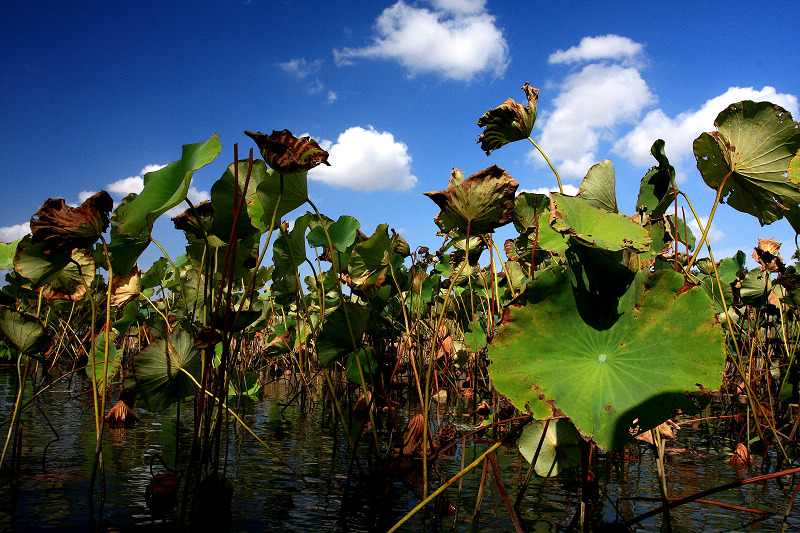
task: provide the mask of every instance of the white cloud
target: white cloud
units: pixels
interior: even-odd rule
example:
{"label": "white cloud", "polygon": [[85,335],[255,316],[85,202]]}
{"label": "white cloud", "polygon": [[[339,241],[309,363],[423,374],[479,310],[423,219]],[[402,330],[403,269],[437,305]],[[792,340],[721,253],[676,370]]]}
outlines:
{"label": "white cloud", "polygon": [[[756,101],[767,100],[786,108],[794,117],[798,117],[798,99],[796,95],[779,93],[772,87],[767,86],[759,90],[750,88],[731,87],[723,94],[707,101],[697,110],[684,111],[672,119],[660,109],[650,111],[633,130],[619,140],[614,147],[614,151],[630,160],[633,164],[644,167],[649,167],[656,164],[650,153],[651,144],[659,138],[665,141],[665,151],[672,165],[685,172],[690,170],[695,161],[692,149],[693,142],[701,133],[715,130],[714,121],[719,113],[732,103],[744,100],[752,100]],[[682,181],[686,177],[680,172],[677,180]]]}
{"label": "white cloud", "polygon": [[29,222],[23,223],[5,227],[0,227],[0,242],[9,243],[21,238],[30,233],[30,226]]}
{"label": "white cloud", "polygon": [[508,47],[501,29],[496,27],[494,17],[487,13],[482,0],[434,0],[434,11],[408,5],[401,0],[383,11],[376,21],[377,34],[372,45],[361,48],[344,48],[333,52],[338,66],[352,64],[354,58],[373,58],[395,60],[405,67],[411,75],[419,73],[437,73],[449,79],[470,80],[478,73],[489,71],[498,77],[504,73],[508,64]]}
{"label": "white cloud", "polygon": [[[708,242],[713,245],[715,243],[720,241],[727,236],[725,233],[717,228],[715,224],[712,224],[707,237]],[[696,220],[692,218],[687,224],[698,242],[702,236],[702,232]],[[706,227],[708,221],[708,217],[701,217],[700,218],[704,228]]]}
{"label": "white cloud", "polygon": [[353,126],[340,134],[335,144],[320,140],[320,146],[329,151],[329,166],[321,165],[309,171],[308,177],[335,186],[341,186],[368,192],[385,189],[404,191],[413,188],[417,182],[417,178],[411,173],[410,166],[412,159],[405,144],[396,140],[390,132],[378,132],[371,126],[367,129]]}
{"label": "white cloud", "polygon": [[623,36],[609,34],[604,36],[592,37],[583,37],[578,46],[574,46],[565,51],[560,49],[549,56],[548,62],[552,64],[564,63],[568,64],[586,61],[594,61],[608,59],[625,62],[632,61],[639,59],[643,52],[643,45]]}
{"label": "white cloud", "polygon": [[97,191],[82,191],[78,194],[79,204],[83,204],[87,199],[97,194]]}
{"label": "white cloud", "polygon": [[141,193],[144,187],[144,181],[143,176],[149,172],[153,172],[165,167],[166,165],[151,164],[144,167],[141,171],[139,175],[130,177],[113,182],[107,185],[106,190],[110,193],[123,197],[131,193]]}
{"label": "white cloud", "polygon": [[[553,102],[556,108],[541,122],[542,133],[539,144],[551,159],[559,162],[556,166],[563,178],[583,177],[591,166],[600,160],[596,153],[601,140],[614,140],[616,127],[623,123],[631,123],[636,121],[645,107],[655,102],[656,98],[636,68],[596,63],[585,66],[578,72],[569,75],[560,86],[560,92]],[[538,164],[545,164],[538,152],[530,152],[529,157]]]}
{"label": "white cloud", "polygon": [[299,79],[303,79],[307,77],[320,72],[323,63],[323,59],[317,59],[309,62],[304,58],[296,58],[286,62],[278,63],[277,66],[282,70],[297,77]]}
{"label": "white cloud", "polygon": [[[548,195],[552,192],[559,192],[559,189],[557,185],[549,188],[547,187],[543,187],[530,190],[518,190],[517,193],[527,192]],[[575,196],[578,194],[579,188],[573,185],[569,184],[562,184],[563,190],[563,194],[571,196]]]}
{"label": "white cloud", "polygon": [[326,103],[331,103],[335,102],[338,98],[338,97],[337,93],[333,91],[329,91],[326,99]]}

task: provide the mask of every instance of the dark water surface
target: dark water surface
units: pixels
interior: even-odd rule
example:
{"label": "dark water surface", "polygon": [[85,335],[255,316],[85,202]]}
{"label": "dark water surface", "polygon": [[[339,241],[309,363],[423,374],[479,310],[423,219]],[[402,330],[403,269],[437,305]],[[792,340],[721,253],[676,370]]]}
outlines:
{"label": "dark water surface", "polygon": [[[421,475],[416,468],[397,468],[391,477],[370,474],[375,470],[366,460],[371,434],[361,437],[361,463],[352,467],[345,432],[330,423],[330,413],[312,393],[283,410],[281,403],[294,396],[296,389],[285,379],[266,386],[264,399],[239,406],[240,416],[270,447],[306,479],[306,484],[248,433],[232,423],[229,433],[227,476],[235,487],[230,531],[387,531],[421,500]],[[94,450],[94,422],[90,394],[83,392],[82,378],[59,381],[23,413],[21,486],[14,500],[6,471],[0,478],[0,531],[86,531],[91,521],[87,494]],[[154,521],[144,502],[144,490],[151,479],[150,462],[154,454],[161,454],[169,465],[175,463],[177,442],[178,465],[188,460],[191,437],[190,405],[184,405],[179,426],[175,409],[155,415],[138,408],[139,423],[130,428],[107,430],[103,452],[107,491],[100,531],[175,530],[175,517]],[[767,518],[741,511],[694,503],[671,511],[671,525],[674,532],[709,531],[780,531],[782,516],[800,477],[749,484],[708,498],[719,502],[779,513]],[[458,482],[444,493],[457,512],[444,503],[437,507],[450,513],[419,512],[400,531],[514,531],[513,525],[489,469],[482,507],[476,519],[475,508],[481,473],[480,466],[464,477],[460,495]],[[756,468],[740,473],[730,467],[727,444],[712,444],[703,431],[684,428],[670,447],[687,450],[670,457],[666,466],[669,496],[680,497],[762,473]],[[656,502],[623,500],[630,497],[659,497],[657,474],[652,454],[643,444],[626,447],[623,460],[602,460],[599,475],[605,520],[613,523],[618,511],[625,520],[658,506]],[[565,531],[580,504],[578,473],[572,472],[555,479],[535,478],[519,510],[523,529],[533,532]],[[503,446],[496,453],[505,486],[513,500],[529,466],[515,448]],[[438,461],[433,479],[447,480],[461,470],[462,456],[468,465],[491,444],[469,441]],[[4,370],[0,374],[0,418],[4,423],[0,435],[4,442],[14,400],[15,374]],[[634,525],[635,531],[662,531],[661,515]],[[800,531],[800,507],[790,515],[786,531]],[[446,417],[463,431],[473,430],[468,417]],[[157,462],[153,472],[165,472]]]}

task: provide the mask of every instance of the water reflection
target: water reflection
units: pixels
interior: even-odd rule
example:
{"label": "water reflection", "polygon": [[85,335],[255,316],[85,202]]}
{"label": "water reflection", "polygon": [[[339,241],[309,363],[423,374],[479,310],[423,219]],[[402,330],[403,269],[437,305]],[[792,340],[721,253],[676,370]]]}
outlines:
{"label": "water reflection", "polygon": [[[337,531],[360,532],[388,530],[421,500],[421,480],[414,470],[396,472],[391,478],[379,477],[366,459],[371,434],[359,440],[363,451],[356,462],[351,460],[347,438],[317,397],[307,396],[303,404],[283,405],[298,392],[284,379],[267,387],[264,400],[236,405],[246,423],[280,456],[305,478],[305,483],[245,431],[231,424],[227,450],[227,475],[234,486],[231,531]],[[81,380],[76,377],[42,394],[23,416],[22,482],[16,502],[11,505],[7,476],[0,491],[0,529],[11,531],[54,530],[85,530],[90,518],[87,495],[94,445],[93,413]],[[151,458],[159,453],[169,466],[187,461],[191,443],[190,406],[183,406],[179,422],[175,408],[158,416],[137,408],[140,423],[132,427],[108,429],[104,448],[107,494],[101,531],[170,530],[175,526],[175,516],[155,521],[145,505],[144,491],[151,478]],[[438,515],[432,511],[418,514],[405,525],[404,531],[513,531],[513,525],[490,473],[479,513],[475,509],[482,469],[477,468],[445,492],[448,502],[438,503]],[[658,506],[657,502],[624,498],[659,497],[656,472],[651,453],[643,446],[629,446],[621,459],[604,461],[598,473],[603,498],[602,516],[610,523],[618,516],[630,518]],[[670,496],[681,497],[742,478],[728,463],[725,449],[696,430],[683,429],[674,445],[688,450],[669,459],[666,468]],[[520,508],[520,521],[527,532],[565,532],[579,504],[579,484],[576,471],[555,479],[534,479]],[[672,531],[759,531],[780,529],[780,516],[763,519],[745,512],[692,503],[671,511]],[[745,507],[782,512],[786,508],[797,480],[753,484],[715,495],[712,499]],[[439,460],[431,478],[446,481],[465,465],[471,463],[489,445],[467,441],[466,446],[459,443],[451,455]],[[514,447],[503,446],[496,453],[507,489],[513,498],[529,466]],[[13,375],[0,372],[0,418],[8,418],[13,402]],[[634,526],[636,531],[661,531],[661,517],[655,517]],[[463,417],[448,419],[463,430],[471,427]],[[797,514],[789,520],[788,530],[800,530]],[[355,438],[360,427],[353,419],[349,432]],[[42,412],[52,424],[58,437],[50,428]],[[754,469],[744,478],[759,474]]]}

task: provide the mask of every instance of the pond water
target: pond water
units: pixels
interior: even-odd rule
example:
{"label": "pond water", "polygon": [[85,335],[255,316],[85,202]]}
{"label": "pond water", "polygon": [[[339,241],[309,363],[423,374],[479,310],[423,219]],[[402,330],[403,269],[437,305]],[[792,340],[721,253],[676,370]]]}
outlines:
{"label": "pond water", "polygon": [[[421,500],[420,475],[413,469],[378,476],[360,453],[361,461],[351,467],[349,447],[342,428],[331,421],[330,412],[313,392],[283,408],[297,391],[295,383],[282,379],[266,385],[263,399],[238,406],[243,419],[270,447],[305,478],[305,484],[249,434],[232,424],[227,447],[227,476],[235,487],[230,531],[387,531]],[[94,450],[93,408],[79,376],[58,382],[26,409],[22,419],[21,487],[12,499],[7,471],[0,478],[0,531],[85,531],[91,520],[87,494]],[[176,409],[155,415],[137,408],[140,421],[134,427],[108,430],[103,451],[107,492],[99,531],[175,530],[175,517],[154,521],[145,503],[144,494],[151,477],[151,458],[160,453],[169,465],[188,460],[191,435],[189,406],[183,406],[182,422],[177,422]],[[779,512],[770,516],[694,503],[674,509],[670,514],[672,531],[781,531],[782,517],[800,477],[749,484],[708,498],[741,507]],[[480,513],[474,511],[482,472],[479,466],[463,478],[444,493],[450,502],[411,518],[400,531],[514,531],[514,527],[489,469]],[[679,452],[667,458],[666,473],[670,497],[681,497],[761,473],[757,466],[749,471],[735,471],[729,464],[729,445],[710,438],[705,430],[684,428],[668,446]],[[626,447],[621,459],[600,461],[599,476],[605,521],[614,522],[617,512],[626,520],[656,507],[658,503],[623,498],[659,496],[656,468],[651,451],[641,443]],[[531,532],[565,532],[581,501],[577,472],[569,472],[556,479],[534,478],[520,507],[519,516],[523,529]],[[487,449],[491,433],[470,441],[439,460],[433,478],[445,481],[461,470],[462,456],[467,465]],[[496,453],[504,484],[513,501],[529,466],[514,446],[502,446]],[[15,374],[3,370],[0,374],[0,417],[4,441],[13,404]],[[663,531],[662,516],[652,517],[633,526],[633,531]],[[471,419],[460,414],[442,418],[466,432],[474,428]],[[785,531],[800,531],[800,509],[791,513]],[[466,405],[449,405],[449,411],[464,412]],[[369,446],[369,433],[360,439],[359,446]],[[154,473],[165,471],[156,461]]]}

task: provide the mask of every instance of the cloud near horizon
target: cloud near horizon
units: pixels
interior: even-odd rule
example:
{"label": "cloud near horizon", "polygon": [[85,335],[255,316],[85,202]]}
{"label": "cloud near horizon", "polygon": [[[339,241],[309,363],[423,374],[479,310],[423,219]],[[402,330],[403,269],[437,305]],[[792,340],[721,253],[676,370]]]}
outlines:
{"label": "cloud near horizon", "polygon": [[352,65],[355,59],[362,58],[394,60],[406,68],[410,76],[422,73],[435,73],[449,79],[468,81],[480,73],[488,72],[501,77],[509,64],[508,45],[503,35],[503,31],[495,25],[495,18],[486,11],[484,0],[436,0],[432,2],[433,10],[407,4],[401,0],[383,11],[376,20],[373,44],[360,48],[345,48],[333,51],[337,66]]}
{"label": "cloud near horizon", "polygon": [[309,171],[308,177],[336,187],[344,187],[367,192],[389,189],[404,191],[412,189],[417,183],[417,177],[412,174],[410,166],[412,159],[405,144],[396,140],[390,132],[379,132],[369,125],[369,129],[358,127],[352,127],[340,134],[336,142],[320,140],[320,146],[329,152],[329,166],[318,166]]}

